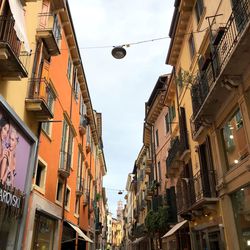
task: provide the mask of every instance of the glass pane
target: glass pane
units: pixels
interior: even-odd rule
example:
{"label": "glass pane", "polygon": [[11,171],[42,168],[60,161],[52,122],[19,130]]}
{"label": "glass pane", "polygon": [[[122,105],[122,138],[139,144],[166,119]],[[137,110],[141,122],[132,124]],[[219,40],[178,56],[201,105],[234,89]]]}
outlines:
{"label": "glass pane", "polygon": [[53,248],[54,233],[55,225],[55,221],[46,217],[42,215],[36,215],[36,225],[35,225],[37,232],[36,238],[34,242],[34,249],[41,250],[52,250]]}
{"label": "glass pane", "polygon": [[236,226],[238,233],[239,241],[240,245],[240,249],[250,249],[250,184],[249,186],[242,188],[236,192],[232,194],[232,203],[234,211],[235,220]]}
{"label": "glass pane", "polygon": [[225,124],[223,128],[222,127],[222,132],[225,149],[227,159],[229,168],[230,167],[239,164],[241,160],[245,158],[248,154],[247,143],[245,134],[243,121],[241,113],[239,109],[237,109],[237,110]]}

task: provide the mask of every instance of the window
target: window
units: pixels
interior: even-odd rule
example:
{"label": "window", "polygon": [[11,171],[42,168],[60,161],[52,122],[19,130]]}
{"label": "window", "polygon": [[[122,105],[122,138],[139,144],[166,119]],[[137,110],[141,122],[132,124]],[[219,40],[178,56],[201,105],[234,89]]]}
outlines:
{"label": "window", "polygon": [[75,97],[75,99],[78,99],[79,92],[80,88],[77,76],[77,70],[74,66],[74,75],[73,79],[74,77],[73,82],[73,89]]}
{"label": "window", "polygon": [[165,121],[166,131],[167,134],[170,130],[170,124],[169,113],[167,113],[165,117]]}
{"label": "window", "polygon": [[[46,88],[47,100],[47,106],[51,113],[53,113],[54,106],[54,102],[56,97],[54,92],[53,91],[52,87],[49,84]],[[51,133],[51,129],[52,123],[48,121],[47,122],[43,122],[42,124],[42,128],[44,132],[48,135],[52,134]]]}
{"label": "window", "polygon": [[173,103],[169,108],[169,115],[170,121],[171,123],[174,119],[176,115],[175,108],[175,103]]}
{"label": "window", "polygon": [[75,202],[75,214],[78,215],[79,215],[80,199],[77,195]]}
{"label": "window", "polygon": [[56,198],[57,201],[62,202],[63,198],[63,181],[60,179],[58,179],[57,189]]}
{"label": "window", "polygon": [[70,193],[71,193],[69,188],[67,186],[65,196],[65,207],[68,211],[70,208]]}
{"label": "window", "polygon": [[59,22],[58,16],[55,14],[54,17],[53,32],[55,39],[57,43],[58,46],[59,44],[60,39],[61,41],[61,28]]}
{"label": "window", "polygon": [[67,122],[64,119],[63,125],[62,138],[60,156],[60,169],[65,169],[63,170],[69,171],[70,168],[72,163],[72,158],[73,140],[73,133],[70,128]]}
{"label": "window", "polygon": [[158,180],[160,183],[161,179],[161,167],[160,160],[157,165],[158,167]]}
{"label": "window", "polygon": [[84,104],[83,98],[84,97],[80,96],[80,115],[86,115],[87,114],[86,107],[85,102]]}
{"label": "window", "polygon": [[71,80],[72,70],[72,64],[70,56],[69,55],[68,60],[67,75],[68,78],[71,84],[71,82],[72,78]]}
{"label": "window", "polygon": [[156,131],[155,137],[156,135],[156,145],[158,148],[159,144],[159,140],[158,133],[158,128]]}
{"label": "window", "polygon": [[199,23],[201,16],[203,12],[204,6],[203,0],[197,0],[195,7],[195,12],[197,20],[198,24]]}
{"label": "window", "polygon": [[225,151],[225,153],[229,168],[237,164],[248,155],[248,153],[246,137],[244,129],[244,125],[241,113],[239,107],[234,113],[227,121],[224,125],[222,129],[222,135]]}
{"label": "window", "polygon": [[46,166],[40,161],[38,161],[38,164],[36,174],[35,182],[36,186],[40,187],[40,188],[44,189],[45,185],[45,180],[46,170]]}
{"label": "window", "polygon": [[184,73],[181,67],[178,72],[177,79],[177,84],[179,91],[180,93],[183,87]]}
{"label": "window", "polygon": [[33,245],[32,249],[42,249],[53,250],[54,248],[54,235],[55,231],[56,221],[40,213],[36,213],[35,217],[34,228],[34,232]]}
{"label": "window", "polygon": [[250,242],[249,234],[250,236],[249,220],[250,222],[250,212],[249,214],[250,208],[250,185],[243,187],[231,195],[232,204],[234,212],[235,220],[235,225],[238,233],[238,237],[240,245],[240,249],[249,249]]}
{"label": "window", "polygon": [[192,32],[189,38],[189,42],[188,40],[189,44],[189,48],[191,59],[194,57],[195,53],[195,47],[193,34]]}

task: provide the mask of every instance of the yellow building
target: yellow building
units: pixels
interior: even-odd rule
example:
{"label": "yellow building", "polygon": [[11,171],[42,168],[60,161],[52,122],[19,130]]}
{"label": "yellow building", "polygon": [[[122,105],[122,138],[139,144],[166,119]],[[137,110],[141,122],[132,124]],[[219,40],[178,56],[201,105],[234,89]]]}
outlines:
{"label": "yellow building", "polygon": [[[249,158],[249,69],[249,15],[250,2],[245,0],[233,1],[216,1],[200,0],[194,1],[182,0],[176,1],[174,14],[170,30],[171,42],[166,62],[174,67],[173,72],[173,91],[175,91],[178,104],[179,117],[180,131],[175,134],[180,136],[169,152],[173,154],[169,163],[169,171],[173,170],[173,176],[176,180],[176,189],[178,213],[182,218],[189,221],[191,236],[192,249],[206,248],[211,249],[248,249],[250,245],[249,231],[250,225],[249,218]],[[180,151],[184,142],[184,150]]]}

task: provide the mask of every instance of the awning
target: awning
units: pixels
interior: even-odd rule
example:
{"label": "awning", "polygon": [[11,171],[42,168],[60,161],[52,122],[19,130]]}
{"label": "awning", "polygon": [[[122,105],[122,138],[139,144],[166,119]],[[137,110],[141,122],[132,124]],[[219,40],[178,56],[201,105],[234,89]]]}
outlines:
{"label": "awning", "polygon": [[9,4],[11,11],[12,14],[15,21],[14,29],[15,29],[17,36],[24,44],[25,49],[29,54],[30,52],[30,48],[27,35],[25,22],[24,11],[23,7],[20,1],[21,0],[9,0]]}
{"label": "awning", "polygon": [[165,238],[170,236],[176,232],[178,230],[186,223],[187,223],[187,220],[185,220],[181,222],[176,224],[177,225],[173,225],[175,226],[167,232],[162,238]]}
{"label": "awning", "polygon": [[78,236],[82,238],[86,241],[91,242],[89,243],[93,243],[93,241],[85,235],[79,227],[72,224],[68,222],[67,222],[78,234]]}
{"label": "awning", "polygon": [[136,244],[145,239],[145,235],[144,237],[137,238],[136,240],[132,242],[132,244]]}

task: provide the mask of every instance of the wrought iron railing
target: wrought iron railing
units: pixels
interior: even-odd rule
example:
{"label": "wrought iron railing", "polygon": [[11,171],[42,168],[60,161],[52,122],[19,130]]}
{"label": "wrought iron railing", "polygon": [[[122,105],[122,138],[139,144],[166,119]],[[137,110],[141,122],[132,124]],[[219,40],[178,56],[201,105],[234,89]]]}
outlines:
{"label": "wrought iron railing", "polygon": [[65,171],[69,173],[70,172],[71,160],[71,154],[67,153],[69,152],[61,151],[60,154],[60,164],[59,169]]}
{"label": "wrought iron railing", "polygon": [[172,145],[168,152],[168,155],[166,161],[167,169],[170,169],[172,164],[180,149],[180,144],[179,137],[175,137],[172,142]]}
{"label": "wrought iron railing", "polygon": [[185,110],[182,106],[180,109],[179,121],[180,133],[180,154],[182,154],[187,150],[189,149],[188,136],[186,120],[186,117]]}
{"label": "wrought iron railing", "polygon": [[77,183],[76,187],[76,191],[80,193],[84,192],[83,191],[83,178],[82,180],[81,176],[77,176],[77,180],[76,185]]}
{"label": "wrought iron railing", "polygon": [[216,81],[216,78],[220,73],[225,66],[232,53],[234,49],[238,44],[240,39],[239,38],[242,34],[249,22],[250,18],[250,4],[249,0],[238,0],[234,7],[232,12],[224,28],[225,31],[217,45],[213,47],[212,56],[210,61],[206,69],[198,74],[194,83],[191,90],[193,110],[193,117],[195,117],[199,111],[205,100],[208,94],[212,84]]}
{"label": "wrought iron railing", "polygon": [[216,197],[215,192],[213,192],[215,189],[215,171],[213,170],[212,170],[205,172],[199,171],[195,174],[193,178],[195,193],[195,200],[198,201],[203,198],[209,198]]}

